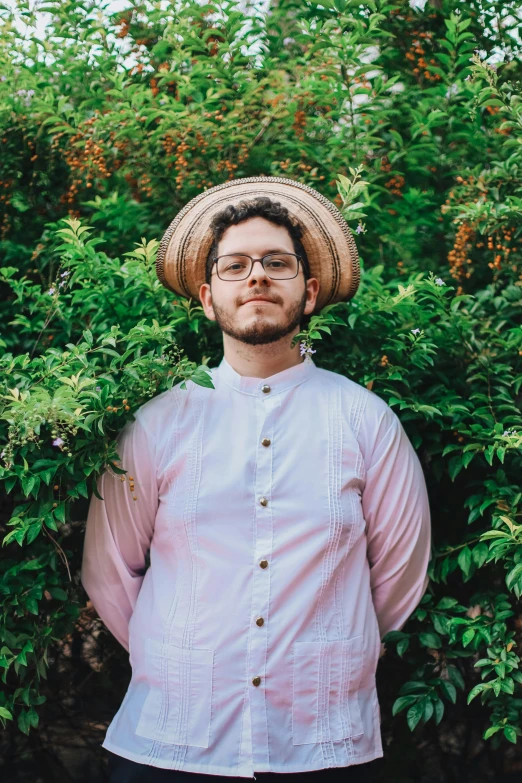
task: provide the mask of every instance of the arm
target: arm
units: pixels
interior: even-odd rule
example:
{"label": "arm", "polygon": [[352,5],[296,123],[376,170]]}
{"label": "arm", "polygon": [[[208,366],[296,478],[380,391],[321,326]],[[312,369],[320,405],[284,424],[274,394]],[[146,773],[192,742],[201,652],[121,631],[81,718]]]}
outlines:
{"label": "arm", "polygon": [[[396,414],[387,406],[378,405],[376,411],[369,416],[367,437],[369,446],[367,451],[365,484],[362,497],[363,514],[367,524],[367,547],[372,595],[378,621],[381,640],[389,630],[400,630],[419,603],[428,585],[427,569],[431,554],[431,522],[427,490],[421,463]],[[385,649],[381,643],[381,657]]]}
{"label": "arm", "polygon": [[[128,626],[144,576],[146,554],[152,538],[158,503],[158,498],[153,439],[141,422],[138,416],[134,421],[126,423],[116,439],[116,447],[121,460],[120,467],[127,471],[124,481],[109,469],[97,479],[98,492],[103,497],[103,501],[92,494],[87,518],[81,572],[81,582],[100,617],[110,631],[128,652]],[[130,483],[134,483],[134,491],[130,490]]]}

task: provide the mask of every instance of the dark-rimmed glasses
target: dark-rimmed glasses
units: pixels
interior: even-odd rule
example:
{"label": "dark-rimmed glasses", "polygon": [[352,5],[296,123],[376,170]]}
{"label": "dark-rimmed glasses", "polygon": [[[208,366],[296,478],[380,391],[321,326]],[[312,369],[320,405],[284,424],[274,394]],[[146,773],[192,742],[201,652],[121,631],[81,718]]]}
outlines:
{"label": "dark-rimmed glasses", "polygon": [[296,277],[299,271],[300,256],[290,253],[272,253],[264,256],[260,259],[255,259],[246,254],[229,254],[216,257],[212,260],[216,265],[216,272],[219,278],[226,281],[241,280],[248,278],[255,262],[259,261],[268,276],[272,279],[282,280]]}

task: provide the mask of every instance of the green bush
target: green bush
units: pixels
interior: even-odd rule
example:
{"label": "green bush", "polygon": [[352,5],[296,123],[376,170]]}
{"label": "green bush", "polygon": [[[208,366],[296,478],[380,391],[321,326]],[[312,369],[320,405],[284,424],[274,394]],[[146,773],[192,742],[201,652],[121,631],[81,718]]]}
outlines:
{"label": "green bush", "polygon": [[[0,42],[0,271],[2,330],[0,437],[0,487],[3,494],[0,633],[0,719],[5,730],[37,728],[50,690],[45,681],[58,645],[77,634],[86,598],[78,578],[82,548],[70,536],[77,519],[83,522],[97,475],[116,458],[114,437],[143,402],[182,380],[211,385],[206,368],[221,359],[221,335],[196,302],[175,297],[158,282],[153,264],[161,235],[180,207],[203,189],[233,178],[264,174],[297,178],[335,201],[356,233],[362,264],[361,286],[354,300],[324,309],[300,337],[316,348],[315,362],[368,386],[396,409],[422,462],[430,495],[434,544],[428,591],[402,631],[388,633],[380,671],[393,672],[379,690],[384,731],[405,752],[404,721],[420,743],[432,727],[453,738],[472,715],[481,741],[503,757],[522,732],[522,673],[517,652],[521,632],[522,554],[521,488],[522,454],[522,270],[521,258],[522,112],[519,47],[510,32],[509,4],[445,0],[415,11],[402,1],[353,3],[348,0],[296,3],[281,0],[266,13],[231,2],[216,6],[181,0],[162,11],[155,3],[135,2],[123,13],[100,15],[102,4],[49,0],[45,39],[36,38],[31,11],[24,41],[4,10]],[[471,770],[482,779],[467,748],[461,780]],[[505,60],[495,68],[487,59],[500,46]],[[508,22],[498,31],[494,14]]]}

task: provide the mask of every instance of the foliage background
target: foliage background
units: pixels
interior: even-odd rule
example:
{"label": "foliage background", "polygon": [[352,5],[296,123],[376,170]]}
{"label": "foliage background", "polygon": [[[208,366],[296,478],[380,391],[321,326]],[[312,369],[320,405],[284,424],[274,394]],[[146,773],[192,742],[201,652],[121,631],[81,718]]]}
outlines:
{"label": "foliage background", "polygon": [[401,632],[390,634],[377,673],[385,758],[377,765],[379,781],[475,781],[519,779],[522,699],[520,666],[522,566],[521,478],[522,290],[521,225],[522,137],[520,10],[518,2],[436,0],[413,7],[401,0],[252,3],[130,2],[116,14],[102,1],[14,2],[0,5],[0,304],[2,319],[0,371],[0,491],[2,495],[0,581],[0,769],[10,781],[105,780],[105,760],[100,744],[131,677],[127,655],[100,623],[79,582],[84,523],[96,476],[115,458],[114,437],[143,401],[185,378],[206,383],[204,366],[220,362],[221,336],[196,303],[176,298],[157,281],[153,262],[160,237],[180,207],[203,189],[235,177],[273,175],[300,179],[338,203],[355,233],[364,270],[356,299],[322,314],[306,334],[319,365],[348,375],[385,398],[399,415],[423,463],[432,508],[433,552],[428,593]]}

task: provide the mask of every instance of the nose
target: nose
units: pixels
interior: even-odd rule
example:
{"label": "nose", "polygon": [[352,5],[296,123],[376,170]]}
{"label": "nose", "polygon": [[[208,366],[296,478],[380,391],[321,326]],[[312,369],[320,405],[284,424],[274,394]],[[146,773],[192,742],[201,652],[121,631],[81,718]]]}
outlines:
{"label": "nose", "polygon": [[[248,278],[249,284],[255,284],[257,279],[264,279],[270,281],[270,277],[268,276],[266,271],[262,263],[262,259],[258,258],[259,259],[253,259],[253,262],[250,274]],[[256,270],[255,264],[259,261],[261,269],[260,269],[259,276],[255,276],[255,268]]]}

